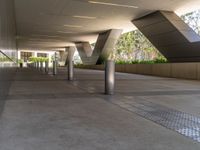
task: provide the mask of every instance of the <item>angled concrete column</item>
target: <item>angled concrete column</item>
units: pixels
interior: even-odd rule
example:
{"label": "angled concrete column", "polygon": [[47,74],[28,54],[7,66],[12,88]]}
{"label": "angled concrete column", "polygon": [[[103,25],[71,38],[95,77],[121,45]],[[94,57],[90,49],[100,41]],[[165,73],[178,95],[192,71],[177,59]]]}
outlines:
{"label": "angled concrete column", "polygon": [[60,55],[59,64],[62,66],[66,66],[67,64],[68,51],[62,51],[61,53],[60,51]]}
{"label": "angled concrete column", "polygon": [[74,54],[76,50],[76,47],[67,47],[66,50],[66,52],[68,52],[67,60],[68,72],[68,80],[71,81],[74,79],[74,64],[73,60]]}
{"label": "angled concrete column", "polygon": [[159,11],[152,13],[143,17],[136,19],[132,21],[135,26],[141,31],[158,50],[171,62],[189,62],[200,61],[200,36],[195,33],[184,21],[173,12],[163,11]]}
{"label": "angled concrete column", "polygon": [[120,36],[122,32],[122,30],[118,29],[113,29],[99,34],[94,50],[91,47],[90,43],[88,42],[79,42],[75,43],[78,51],[82,60],[83,64],[87,65],[91,65],[102,64],[108,58],[110,54],[114,49],[115,44],[116,44],[118,39]]}
{"label": "angled concrete column", "polygon": [[107,60],[105,64],[105,94],[109,95],[113,95],[114,94],[115,82],[115,62],[112,60]]}
{"label": "angled concrete column", "polygon": [[93,50],[89,42],[78,42],[80,43],[75,43],[76,45],[76,47],[79,53],[81,59],[84,65],[95,65],[99,57],[99,54],[96,53],[94,56],[93,51]]}

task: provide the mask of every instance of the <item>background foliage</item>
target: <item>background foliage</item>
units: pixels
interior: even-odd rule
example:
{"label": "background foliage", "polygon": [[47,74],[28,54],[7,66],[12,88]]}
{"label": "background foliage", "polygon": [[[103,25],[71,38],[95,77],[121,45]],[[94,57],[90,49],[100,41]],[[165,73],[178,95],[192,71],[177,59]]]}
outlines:
{"label": "background foliage", "polygon": [[30,57],[29,60],[29,62],[35,63],[36,62],[44,62],[49,61],[49,59],[45,57]]}

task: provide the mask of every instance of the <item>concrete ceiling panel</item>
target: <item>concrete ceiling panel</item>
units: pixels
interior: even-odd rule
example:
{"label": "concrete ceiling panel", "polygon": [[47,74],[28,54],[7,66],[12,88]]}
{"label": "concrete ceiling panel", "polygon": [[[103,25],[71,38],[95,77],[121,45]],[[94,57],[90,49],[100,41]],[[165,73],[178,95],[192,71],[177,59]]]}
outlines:
{"label": "concrete ceiling panel", "polygon": [[[110,29],[122,29],[126,32],[136,29],[131,22],[132,20],[158,10],[164,10],[175,11],[179,14],[185,13],[195,9],[198,7],[200,8],[200,0],[147,0],[92,0],[90,1],[103,2],[110,4],[115,4],[127,6],[135,6],[139,8],[124,7],[109,5],[89,3],[88,0],[15,0],[15,6],[17,29],[17,33],[19,49],[27,49],[30,44],[30,48],[35,47],[41,46],[41,48],[45,48],[53,46],[63,47],[77,41],[88,41],[91,43],[95,42],[99,33],[103,32]],[[43,42],[37,40],[42,38]],[[36,39],[31,41],[30,39]],[[60,41],[56,41],[57,38]],[[55,39],[54,41],[51,39]]]}

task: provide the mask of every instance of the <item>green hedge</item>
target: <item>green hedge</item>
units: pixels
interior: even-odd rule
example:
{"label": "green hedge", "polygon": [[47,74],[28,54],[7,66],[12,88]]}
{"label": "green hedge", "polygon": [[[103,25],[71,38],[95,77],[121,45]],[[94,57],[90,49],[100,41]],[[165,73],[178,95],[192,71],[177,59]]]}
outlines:
{"label": "green hedge", "polygon": [[11,62],[11,60],[6,57],[0,57],[0,62]]}
{"label": "green hedge", "polygon": [[162,59],[148,60],[140,60],[128,61],[120,60],[116,61],[116,64],[153,64],[164,63],[168,63],[168,61],[167,60],[162,58]]}
{"label": "green hedge", "polygon": [[46,62],[50,60],[46,57],[31,57],[30,56],[29,61],[33,63],[36,62]]}

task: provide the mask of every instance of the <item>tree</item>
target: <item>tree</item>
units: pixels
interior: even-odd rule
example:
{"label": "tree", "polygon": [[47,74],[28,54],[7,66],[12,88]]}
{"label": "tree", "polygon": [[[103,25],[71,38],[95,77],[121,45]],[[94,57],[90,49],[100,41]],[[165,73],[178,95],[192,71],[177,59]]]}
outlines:
{"label": "tree", "polygon": [[113,55],[114,59],[117,61],[125,61],[144,60],[151,60],[155,59],[159,57],[163,57],[159,52],[149,41],[139,30],[134,30],[136,31],[129,32],[122,35],[119,40],[116,46],[116,50]]}
{"label": "tree", "polygon": [[196,33],[200,35],[200,10],[198,10],[193,12],[192,12],[182,16],[180,17],[196,32]]}

